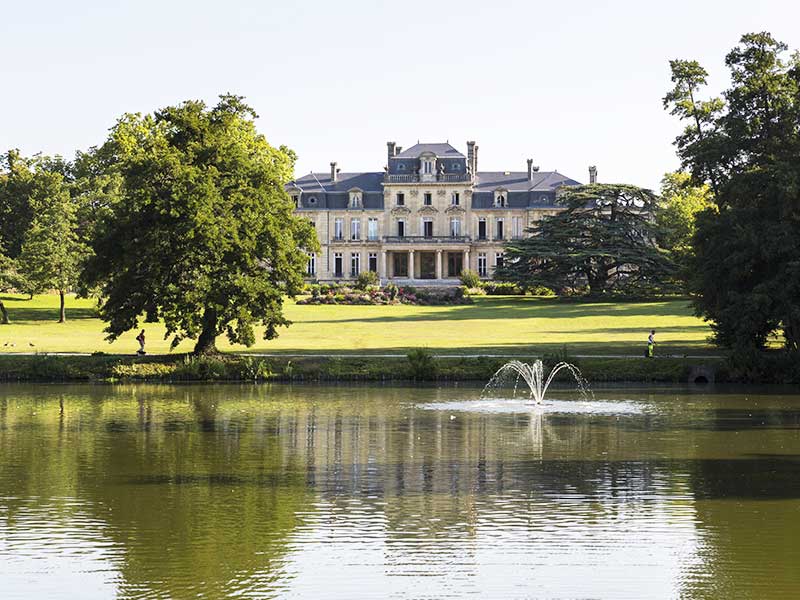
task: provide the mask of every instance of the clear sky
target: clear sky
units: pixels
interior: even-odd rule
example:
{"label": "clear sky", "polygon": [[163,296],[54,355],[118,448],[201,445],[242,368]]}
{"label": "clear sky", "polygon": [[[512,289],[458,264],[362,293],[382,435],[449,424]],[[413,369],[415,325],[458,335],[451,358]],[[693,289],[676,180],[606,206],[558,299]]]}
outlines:
{"label": "clear sky", "polygon": [[768,30],[795,49],[800,48],[800,2],[794,0],[549,1],[356,1],[162,0],[62,0],[0,1],[0,148],[71,156],[76,149],[100,144],[117,118],[125,112],[146,112],[187,99],[203,99],[211,104],[223,92],[242,94],[260,115],[259,128],[273,144],[286,144],[298,152],[297,174],[328,170],[329,161],[337,160],[342,171],[383,169],[387,139],[407,148],[417,141],[449,141],[465,153],[465,140],[475,139],[480,147],[479,170],[524,170],[528,156],[545,171],[553,169],[586,182],[588,165],[597,164],[600,180],[656,187],[663,173],[678,166],[671,143],[681,126],[661,108],[661,99],[669,86],[669,58],[697,58],[709,71],[715,93],[727,84],[724,56],[744,32]]}

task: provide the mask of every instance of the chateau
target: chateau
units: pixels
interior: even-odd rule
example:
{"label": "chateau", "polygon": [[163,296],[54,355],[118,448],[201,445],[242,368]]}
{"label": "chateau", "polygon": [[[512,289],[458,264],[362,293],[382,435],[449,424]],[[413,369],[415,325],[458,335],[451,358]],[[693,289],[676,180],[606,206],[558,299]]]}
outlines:
{"label": "chateau", "polygon": [[[555,200],[562,186],[580,185],[576,181],[554,171],[542,171],[528,158],[526,171],[482,172],[478,170],[478,145],[468,140],[466,157],[449,143],[419,143],[406,150],[388,141],[387,165],[382,172],[341,172],[332,161],[329,173],[311,173],[290,183],[286,189],[295,202],[296,210],[314,223],[322,250],[309,256],[308,277],[322,281],[354,279],[363,270],[376,271],[383,283],[453,284],[465,268],[476,270],[482,278],[490,278],[496,266],[503,263],[504,242],[522,237],[525,229],[545,215],[559,212]],[[596,182],[596,168],[590,167],[590,182]]]}

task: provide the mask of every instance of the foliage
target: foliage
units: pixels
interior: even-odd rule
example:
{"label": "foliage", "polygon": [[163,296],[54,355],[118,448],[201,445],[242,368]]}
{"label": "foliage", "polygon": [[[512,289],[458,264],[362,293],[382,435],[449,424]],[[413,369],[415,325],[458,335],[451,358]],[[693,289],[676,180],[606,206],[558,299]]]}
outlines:
{"label": "foliage", "polygon": [[29,193],[28,201],[33,213],[33,217],[23,238],[20,253],[17,261],[18,269],[24,274],[26,291],[32,294],[54,289],[58,291],[61,299],[59,322],[65,322],[64,295],[77,283],[87,248],[78,239],[76,209],[63,174],[40,162],[35,167]]}
{"label": "foliage", "polygon": [[[6,292],[14,288],[18,285],[17,272],[13,261],[3,253],[3,248],[0,243],[0,293]],[[10,321],[7,308],[0,297],[0,324],[9,324]]]}
{"label": "foliage", "polygon": [[377,286],[379,283],[379,279],[377,273],[368,270],[366,271],[362,271],[358,276],[355,284],[356,288],[362,290],[366,290],[369,288]]}
{"label": "foliage", "polygon": [[469,269],[464,269],[461,273],[460,278],[461,284],[465,287],[470,289],[479,287],[481,283],[481,279],[479,275],[476,271]]}
{"label": "foliage", "polygon": [[461,288],[454,289],[448,288],[425,290],[418,290],[412,287],[400,288],[388,286],[383,289],[372,286],[368,290],[363,290],[358,287],[350,287],[346,284],[325,284],[310,287],[310,297],[296,301],[300,305],[391,305],[396,304],[436,306],[447,305],[469,304],[471,301]]}
{"label": "foliage", "polygon": [[175,347],[184,339],[196,339],[195,353],[216,351],[215,339],[224,332],[231,343],[251,346],[255,340],[253,325],[262,322],[266,340],[277,336],[277,327],[290,325],[282,312],[284,295],[295,296],[302,288],[308,251],[316,251],[318,243],[309,222],[293,215],[293,205],[283,187],[292,176],[294,153],[283,147],[274,149],[254,127],[255,112],[238,97],[227,95],[213,109],[198,101],[189,101],[146,116],[126,114],[118,121],[102,151],[110,168],[122,178],[121,201],[110,203],[93,244],[95,253],[85,272],[84,284],[101,292],[100,314],[108,321],[107,334],[110,341],[136,327],[143,312],[154,312],[162,318]]}
{"label": "foliage", "polygon": [[10,258],[15,258],[19,255],[25,233],[28,229],[35,213],[29,202],[33,183],[33,160],[22,157],[18,151],[11,150],[0,156],[0,240],[3,244],[5,251]]}
{"label": "foliage", "polygon": [[609,184],[593,184],[564,189],[558,200],[565,210],[545,218],[528,230],[531,236],[506,244],[506,262],[495,272],[495,278],[515,283],[522,287],[544,286],[558,291],[586,286],[589,295],[628,294],[641,291],[660,292],[668,290],[674,273],[674,266],[667,253],[657,246],[655,221],[660,210],[654,194],[648,190],[629,185]]}
{"label": "foliage", "polygon": [[435,378],[437,370],[437,363],[432,353],[427,348],[415,348],[408,352],[407,359],[409,366],[411,378],[417,380],[430,380]]}
{"label": "foliage", "polygon": [[717,210],[708,209],[698,214],[693,243],[690,288],[696,295],[695,306],[697,314],[711,321],[718,343],[743,351],[763,348],[773,330],[780,330],[788,350],[800,350],[800,164],[800,129],[800,60],[796,54],[786,59],[787,46],[766,33],[747,33],[725,59],[731,73],[731,85],[722,99],[696,100],[701,86],[705,83],[705,71],[694,62],[672,61],[674,88],[665,98],[665,105],[690,125],[676,141],[679,157],[698,183],[707,183],[712,188]]}
{"label": "foliage", "polygon": [[487,281],[481,283],[481,286],[487,295],[525,295],[525,290],[514,283],[504,282]]}

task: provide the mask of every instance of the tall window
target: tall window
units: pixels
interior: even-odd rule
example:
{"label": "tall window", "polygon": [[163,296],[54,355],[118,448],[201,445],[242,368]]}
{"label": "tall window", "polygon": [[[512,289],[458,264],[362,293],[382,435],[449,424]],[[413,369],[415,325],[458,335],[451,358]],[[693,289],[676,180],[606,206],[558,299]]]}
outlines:
{"label": "tall window", "polygon": [[456,206],[460,205],[460,196],[459,192],[453,192],[451,196],[451,205]]}
{"label": "tall window", "polygon": [[432,161],[428,160],[427,160],[423,162],[424,171],[422,171],[426,174],[431,174],[433,165]]}
{"label": "tall window", "polygon": [[335,218],[334,225],[334,240],[343,240],[343,228],[344,218]]}
{"label": "tall window", "polygon": [[432,193],[430,192],[425,192],[423,198],[423,202],[425,206],[431,206],[432,204]]}
{"label": "tall window", "polygon": [[451,218],[450,223],[450,235],[453,237],[460,237],[461,233],[461,220],[458,218]]}
{"label": "tall window", "polygon": [[399,206],[403,206],[405,205],[405,201],[404,194],[403,192],[397,192],[396,197],[396,205]]}
{"label": "tall window", "polygon": [[360,272],[360,253],[351,253],[351,268],[350,273],[351,277],[357,277]]}
{"label": "tall window", "polygon": [[496,218],[496,232],[495,239],[500,240],[504,239],[504,218]]}
{"label": "tall window", "polygon": [[430,218],[423,218],[423,236],[428,238],[433,237],[433,220]]}
{"label": "tall window", "polygon": [[495,268],[499,268],[503,266],[504,262],[504,253],[500,252],[495,254]]}
{"label": "tall window", "polygon": [[479,218],[478,223],[478,240],[487,240],[487,224],[485,218]]}
{"label": "tall window", "polygon": [[370,218],[368,221],[368,239],[373,241],[378,239],[378,218]]}
{"label": "tall window", "polygon": [[308,256],[307,271],[307,275],[312,276],[316,276],[316,253],[309,253]]}
{"label": "tall window", "polygon": [[377,253],[369,253],[368,258],[368,270],[374,272],[378,273],[378,257]]}
{"label": "tall window", "polygon": [[349,204],[350,208],[360,208],[362,205],[362,197],[361,192],[350,192],[350,202]]}
{"label": "tall window", "polygon": [[512,219],[512,235],[513,239],[520,239],[522,236],[522,218],[515,215]]}
{"label": "tall window", "polygon": [[404,237],[406,234],[406,228],[405,226],[406,224],[404,219],[399,219],[397,222],[397,233],[398,237]]}
{"label": "tall window", "polygon": [[351,240],[360,240],[360,219],[351,219]]}
{"label": "tall window", "polygon": [[292,197],[294,204],[295,208],[299,208],[300,204],[300,199],[299,195],[292,195]]}
{"label": "tall window", "polygon": [[485,277],[488,275],[487,264],[487,257],[485,252],[480,252],[482,253],[478,253],[477,261],[478,273],[481,277]]}
{"label": "tall window", "polygon": [[334,277],[339,278],[343,277],[343,256],[341,252],[336,252],[338,253],[334,253]]}

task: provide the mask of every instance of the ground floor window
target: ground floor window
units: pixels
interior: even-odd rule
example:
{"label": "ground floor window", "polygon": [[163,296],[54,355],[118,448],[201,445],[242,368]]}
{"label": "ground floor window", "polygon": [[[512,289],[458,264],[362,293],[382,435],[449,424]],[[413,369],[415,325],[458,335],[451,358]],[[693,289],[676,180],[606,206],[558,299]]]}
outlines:
{"label": "ground floor window", "polygon": [[409,277],[409,262],[407,253],[393,253],[393,273],[395,277]]}
{"label": "ground floor window", "polygon": [[350,273],[351,277],[357,277],[360,272],[360,253],[351,253],[351,268]]}
{"label": "ground floor window", "polygon": [[368,270],[377,273],[378,271],[378,257],[377,253],[369,253],[368,258]]}
{"label": "ground floor window", "polygon": [[309,253],[308,256],[307,271],[307,275],[312,276],[316,276],[316,253]]}
{"label": "ground floor window", "polygon": [[484,277],[488,276],[487,263],[487,258],[486,253],[478,253],[477,262],[478,272],[479,276]]}
{"label": "ground floor window", "polygon": [[495,254],[495,269],[500,268],[503,266],[504,262],[504,253],[500,252]]}
{"label": "ground floor window", "polygon": [[447,255],[447,277],[459,277],[463,269],[463,254],[459,252],[449,252]]}
{"label": "ground floor window", "polygon": [[343,277],[343,256],[341,252],[336,252],[338,253],[334,253],[334,277],[339,278]]}

